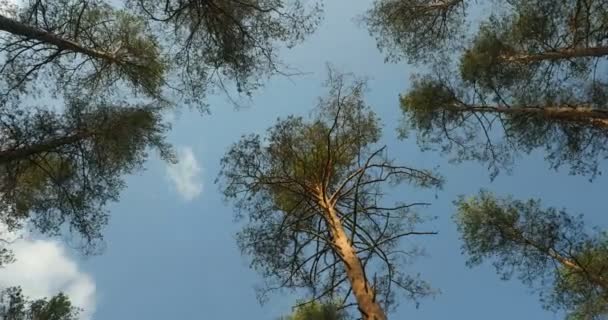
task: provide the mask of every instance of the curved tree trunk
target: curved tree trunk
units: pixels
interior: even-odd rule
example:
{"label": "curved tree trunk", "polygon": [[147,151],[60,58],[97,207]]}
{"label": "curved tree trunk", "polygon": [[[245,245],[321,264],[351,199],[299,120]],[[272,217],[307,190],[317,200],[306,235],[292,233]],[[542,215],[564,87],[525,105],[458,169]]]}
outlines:
{"label": "curved tree trunk", "polygon": [[375,293],[368,281],[362,264],[344,229],[335,209],[328,201],[324,200],[319,202],[325,212],[325,218],[328,223],[332,238],[333,244],[337,249],[337,252],[345,265],[345,269],[354,295],[363,320],[386,320],[387,318],[385,313],[375,299]]}

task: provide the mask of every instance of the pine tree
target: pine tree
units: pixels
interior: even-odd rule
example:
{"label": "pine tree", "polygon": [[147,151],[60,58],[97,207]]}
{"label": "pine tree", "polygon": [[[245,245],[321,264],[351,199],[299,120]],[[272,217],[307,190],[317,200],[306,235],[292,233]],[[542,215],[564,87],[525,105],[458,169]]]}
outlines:
{"label": "pine tree", "polygon": [[161,121],[159,109],[145,106],[133,106],[93,105],[89,102],[71,100],[66,111],[60,114],[42,109],[36,111],[26,110],[4,110],[0,116],[1,121],[0,152],[0,194],[1,222],[8,226],[10,230],[20,228],[25,221],[30,221],[40,232],[51,235],[57,234],[64,223],[68,223],[71,229],[82,236],[86,245],[92,244],[101,237],[101,229],[107,221],[105,206],[108,201],[116,201],[124,185],[123,176],[141,168],[150,148],[157,148],[165,159],[172,160],[170,147],[164,142],[164,133],[167,128]]}
{"label": "pine tree", "polygon": [[412,130],[416,130],[419,142],[426,148],[438,148],[442,151],[453,156],[455,160],[474,160],[486,163],[495,175],[500,169],[510,169],[514,158],[520,154],[527,154],[534,150],[544,149],[551,168],[558,168],[563,165],[569,166],[571,173],[588,175],[592,178],[601,172],[598,166],[600,160],[608,156],[605,145],[608,141],[608,84],[600,84],[574,89],[560,89],[543,96],[531,86],[524,96],[514,97],[488,94],[466,83],[450,80],[446,77],[426,77],[414,80],[411,90],[401,97],[401,107],[405,116],[401,132],[405,137]]}
{"label": "pine tree", "polygon": [[[292,116],[277,122],[263,139],[257,135],[246,136],[239,142],[233,145],[223,159],[220,177],[224,194],[235,203],[240,217],[247,217],[247,224],[237,237],[243,253],[252,256],[252,266],[268,279],[268,288],[311,288],[313,300],[336,297],[353,298],[364,319],[386,319],[387,306],[394,302],[393,289],[402,289],[413,299],[432,293],[429,286],[415,277],[403,274],[398,265],[407,249],[392,250],[403,237],[433,233],[415,231],[415,225],[422,219],[411,209],[420,203],[389,205],[382,201],[382,184],[408,182],[420,187],[439,187],[443,181],[431,172],[394,164],[387,156],[386,147],[377,146],[380,136],[379,121],[363,100],[364,82],[356,81],[350,86],[345,76],[330,72],[328,83],[329,95],[321,101],[314,118],[308,121]],[[384,266],[377,270],[371,266],[379,264]]]}
{"label": "pine tree", "polygon": [[364,21],[367,25],[371,34],[376,38],[378,46],[387,56],[388,60],[398,60],[405,57],[411,62],[421,61],[426,62],[432,60],[438,51],[453,47],[464,31],[465,11],[469,1],[461,0],[376,0],[372,9],[367,12]]}
{"label": "pine tree", "polygon": [[581,216],[575,217],[568,215],[565,211],[552,208],[543,209],[539,200],[520,201],[509,198],[500,199],[483,190],[478,196],[459,199],[456,203],[458,207],[456,218],[463,241],[463,250],[469,257],[469,265],[477,265],[486,260],[493,260],[493,264],[506,280],[514,273],[525,283],[531,285],[551,284],[544,292],[544,299],[547,308],[567,310],[569,319],[575,320],[590,319],[604,319],[608,314],[608,237],[606,233],[588,234],[584,227]]}
{"label": "pine tree", "polygon": [[0,51],[5,55],[0,72],[7,81],[4,95],[16,90],[28,90],[27,83],[35,79],[39,81],[50,78],[59,90],[65,87],[83,93],[82,90],[87,89],[94,93],[123,80],[137,90],[151,96],[157,96],[164,81],[165,63],[161,55],[159,46],[154,37],[146,32],[145,21],[124,11],[117,10],[104,3],[97,1],[73,0],[61,0],[50,3],[41,0],[30,2],[29,6],[20,7],[12,16],[0,15],[0,30],[6,32],[0,40]]}

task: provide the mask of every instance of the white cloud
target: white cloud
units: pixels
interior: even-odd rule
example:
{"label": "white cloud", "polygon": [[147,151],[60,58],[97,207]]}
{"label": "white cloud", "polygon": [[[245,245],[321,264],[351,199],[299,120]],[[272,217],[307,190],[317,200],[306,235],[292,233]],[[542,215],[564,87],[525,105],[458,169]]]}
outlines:
{"label": "white cloud", "polygon": [[167,173],[170,180],[174,185],[179,194],[186,200],[189,201],[193,200],[201,194],[203,190],[203,185],[200,177],[202,170],[195,156],[191,147],[183,147],[178,150],[177,158],[178,162],[175,164],[169,164],[167,167]]}
{"label": "white cloud", "polygon": [[79,269],[77,264],[67,253],[63,245],[57,241],[43,240],[18,239],[9,247],[15,254],[16,261],[5,266],[0,272],[0,287],[21,286],[25,295],[33,299],[53,296],[60,292],[65,293],[74,305],[83,309],[80,319],[90,319],[95,312],[96,300],[96,287],[93,278]]}

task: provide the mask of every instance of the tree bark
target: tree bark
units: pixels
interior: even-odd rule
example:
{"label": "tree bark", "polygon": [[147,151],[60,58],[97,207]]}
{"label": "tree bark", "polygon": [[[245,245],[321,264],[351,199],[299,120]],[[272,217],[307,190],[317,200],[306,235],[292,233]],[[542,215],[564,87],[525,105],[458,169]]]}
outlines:
{"label": "tree bark", "polygon": [[119,63],[118,59],[113,55],[105,52],[87,48],[75,42],[63,38],[53,33],[44,30],[29,26],[25,24],[2,15],[0,15],[0,30],[28,39],[37,40],[54,46],[61,50],[76,52],[90,57],[96,59],[100,59],[110,63]]}
{"label": "tree bark", "polygon": [[333,245],[337,248],[337,252],[343,261],[348,278],[360,312],[363,320],[386,320],[387,318],[384,311],[376,301],[374,289],[370,285],[368,281],[362,264],[356,252],[344,230],[341,222],[333,205],[325,199],[319,201],[325,212],[325,217],[331,231]]}
{"label": "tree bark", "polygon": [[35,154],[38,154],[46,152],[50,152],[62,146],[78,142],[93,135],[93,133],[85,133],[83,132],[64,137],[49,140],[37,144],[16,149],[0,151],[0,164],[4,164],[25,159]]}
{"label": "tree bark", "polygon": [[535,106],[512,107],[466,105],[459,104],[448,107],[449,110],[461,112],[464,111],[486,113],[497,113],[515,115],[522,115],[526,114],[533,115],[538,115],[550,120],[579,123],[585,124],[602,129],[608,129],[608,110],[596,109],[585,106],[576,106],[572,107],[562,106],[537,107]]}
{"label": "tree bark", "polygon": [[590,47],[588,48],[562,49],[554,51],[550,51],[534,54],[519,54],[502,56],[501,59],[506,62],[522,63],[524,64],[548,60],[551,61],[561,60],[574,58],[597,57],[608,56],[608,47]]}

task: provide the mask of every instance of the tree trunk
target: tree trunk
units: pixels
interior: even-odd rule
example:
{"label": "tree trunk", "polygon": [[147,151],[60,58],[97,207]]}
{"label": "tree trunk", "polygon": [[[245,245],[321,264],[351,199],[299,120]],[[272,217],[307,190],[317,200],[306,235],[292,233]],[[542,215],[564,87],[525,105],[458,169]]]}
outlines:
{"label": "tree trunk", "polygon": [[0,164],[4,164],[25,159],[35,154],[38,154],[46,152],[50,152],[62,146],[75,143],[94,135],[91,133],[77,133],[69,136],[53,139],[29,146],[16,149],[0,151]]}
{"label": "tree trunk", "polygon": [[593,127],[604,129],[608,129],[608,110],[596,109],[584,106],[570,107],[561,107],[557,106],[541,107],[530,106],[518,107],[480,106],[459,105],[448,108],[451,110],[460,112],[465,111],[487,113],[498,113],[514,115],[537,115],[550,120],[587,124]]}
{"label": "tree trunk", "polygon": [[532,247],[548,256],[566,268],[584,274],[588,280],[596,285],[601,287],[606,290],[608,290],[608,280],[601,276],[586,271],[584,267],[579,264],[575,259],[568,258],[563,256],[553,248],[548,248],[526,238],[519,230],[512,228],[506,234],[512,241],[519,242]]}
{"label": "tree trunk", "polygon": [[565,267],[569,269],[574,270],[581,273],[589,279],[592,282],[606,290],[608,290],[608,281],[603,277],[586,271],[585,268],[580,265],[575,261],[562,256],[553,249],[548,249],[548,255],[552,258],[557,261]]}
{"label": "tree trunk", "polygon": [[50,32],[44,30],[29,26],[13,19],[0,15],[0,30],[28,39],[37,40],[54,46],[61,50],[70,51],[83,54],[92,58],[104,60],[109,63],[117,63],[119,62],[114,55],[104,52],[92,49],[86,48],[75,42],[64,39]]}
{"label": "tree trunk", "polygon": [[344,230],[341,222],[333,206],[329,202],[324,200],[319,203],[324,209],[334,245],[337,249],[338,253],[345,265],[346,273],[363,319],[364,320],[386,320],[387,318],[384,311],[376,301],[374,289],[369,284],[362,264]]}
{"label": "tree trunk", "polygon": [[563,49],[533,54],[519,54],[504,56],[500,58],[506,62],[522,63],[524,64],[548,60],[552,61],[576,58],[595,57],[602,57],[608,55],[608,47],[591,47],[587,48]]}

